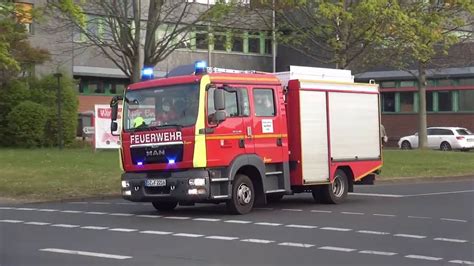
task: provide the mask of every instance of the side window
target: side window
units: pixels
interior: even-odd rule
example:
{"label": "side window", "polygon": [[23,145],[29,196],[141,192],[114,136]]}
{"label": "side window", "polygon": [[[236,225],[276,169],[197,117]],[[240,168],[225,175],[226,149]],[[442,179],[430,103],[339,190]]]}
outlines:
{"label": "side window", "polygon": [[[226,110],[227,117],[231,117],[248,116],[250,113],[249,106],[248,93],[246,89],[235,88],[231,91],[225,91],[224,96],[225,94]],[[215,89],[211,88],[208,92],[207,102],[208,122],[210,123],[213,115],[216,111],[214,107],[214,93]],[[239,98],[239,92],[241,95]]]}
{"label": "side window", "polygon": [[455,134],[451,131],[453,130],[444,129],[440,129],[440,135],[453,135]]}
{"label": "side window", "polygon": [[255,114],[257,117],[268,116],[275,116],[276,114],[274,97],[273,90],[271,89],[255,89],[253,90],[254,98],[254,102]]}
{"label": "side window", "polygon": [[435,135],[436,134],[435,129],[427,129],[427,135]]}

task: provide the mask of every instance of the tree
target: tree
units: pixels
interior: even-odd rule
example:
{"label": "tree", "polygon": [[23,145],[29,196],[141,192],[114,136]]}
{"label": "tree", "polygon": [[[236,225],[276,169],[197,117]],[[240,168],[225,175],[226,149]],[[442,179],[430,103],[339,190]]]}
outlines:
{"label": "tree", "polygon": [[[49,0],[48,2],[52,10],[59,10],[65,20],[73,24],[76,29],[86,37],[88,43],[97,48],[110,60],[130,78],[131,82],[136,82],[140,80],[140,74],[142,67],[141,60],[146,67],[152,67],[163,60],[178,48],[183,47],[190,39],[190,32],[197,24],[202,24],[206,21],[214,21],[223,17],[231,8],[226,4],[217,4],[208,9],[206,6],[194,4],[186,0],[110,0],[106,1],[98,0],[92,0],[84,1],[84,8],[79,7],[74,0]],[[97,14],[93,16],[85,13]]]}
{"label": "tree", "polygon": [[[419,97],[419,116],[418,125],[419,147],[422,149],[427,148],[427,128],[426,103],[427,69],[439,55],[446,55],[451,47],[464,41],[472,37],[472,28],[474,24],[474,4],[471,0],[419,1],[400,1],[400,6],[402,11],[397,18],[393,20],[390,29],[390,38],[385,39],[386,53],[392,58],[391,62],[397,67],[408,71],[417,78],[417,82]],[[417,69],[417,71],[410,70],[414,65]]]}

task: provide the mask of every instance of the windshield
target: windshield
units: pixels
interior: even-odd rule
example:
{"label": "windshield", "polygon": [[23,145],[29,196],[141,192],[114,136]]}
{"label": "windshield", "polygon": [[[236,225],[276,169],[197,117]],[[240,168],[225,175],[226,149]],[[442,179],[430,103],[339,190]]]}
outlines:
{"label": "windshield", "polygon": [[126,93],[124,103],[124,127],[125,131],[138,131],[147,130],[154,128],[170,126],[183,127],[194,125],[197,119],[199,95],[198,84],[182,84],[170,86],[150,88],[130,91]]}
{"label": "windshield", "polygon": [[470,135],[472,134],[469,130],[465,129],[458,129],[456,130],[459,135]]}

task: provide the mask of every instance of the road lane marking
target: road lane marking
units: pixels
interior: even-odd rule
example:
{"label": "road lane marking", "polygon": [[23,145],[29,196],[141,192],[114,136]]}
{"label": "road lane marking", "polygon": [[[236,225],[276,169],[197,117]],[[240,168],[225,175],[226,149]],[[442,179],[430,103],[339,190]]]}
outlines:
{"label": "road lane marking", "polygon": [[6,219],[8,220],[0,220],[0,222],[7,223],[22,223],[25,221],[17,220],[10,220]]}
{"label": "road lane marking", "polygon": [[390,214],[373,214],[373,216],[388,217],[396,217],[396,215]]}
{"label": "road lane marking", "polygon": [[115,204],[122,205],[138,205],[134,203],[123,202],[125,203],[117,203]]}
{"label": "road lane marking", "polygon": [[203,237],[204,235],[199,234],[183,233],[176,233],[172,235],[177,236],[185,237],[194,238]]}
{"label": "road lane marking", "polygon": [[474,192],[474,190],[464,190],[460,191],[452,191],[442,192],[426,193],[420,194],[406,195],[403,197],[412,197],[423,196],[440,195],[452,194],[469,193]]}
{"label": "road lane marking", "polygon": [[380,235],[388,235],[391,233],[379,231],[362,230],[361,230],[357,231],[359,233],[369,234]]}
{"label": "road lane marking", "polygon": [[310,229],[314,229],[318,227],[317,226],[305,225],[289,224],[290,225],[285,225],[285,227],[294,228]]}
{"label": "road lane marking", "polygon": [[65,224],[53,224],[49,226],[55,227],[68,228],[76,228],[80,226],[81,225]]}
{"label": "road lane marking", "polygon": [[404,257],[408,258],[417,259],[433,261],[438,261],[443,259],[438,257],[434,257],[419,255],[407,255]]}
{"label": "road lane marking", "polygon": [[83,229],[96,230],[104,230],[109,228],[110,227],[94,226],[83,226],[79,228]]}
{"label": "road lane marking", "polygon": [[394,234],[394,236],[401,237],[410,238],[419,239],[423,239],[427,237],[425,236],[420,235],[404,234]]}
{"label": "road lane marking", "polygon": [[42,226],[49,225],[52,223],[42,222],[26,222],[23,224],[28,225],[37,225]]}
{"label": "road lane marking", "polygon": [[68,202],[68,204],[88,204],[88,202]]}
{"label": "road lane marking", "polygon": [[100,215],[104,215],[108,213],[104,212],[90,211],[92,212],[84,212],[85,214]]}
{"label": "road lane marking", "polygon": [[66,213],[71,213],[78,214],[76,213],[81,213],[84,211],[70,210],[64,210],[59,212]]}
{"label": "road lane marking", "polygon": [[338,231],[345,232],[352,231],[352,229],[346,228],[330,227],[323,227],[319,229],[323,230]]}
{"label": "road lane marking", "polygon": [[474,265],[474,262],[470,261],[460,260],[452,260],[448,262],[451,263],[458,264],[469,265]]}
{"label": "road lane marking", "polygon": [[469,221],[466,220],[458,219],[445,218],[441,218],[439,219],[445,221],[457,222],[461,222],[465,223]]}
{"label": "road lane marking", "polygon": [[21,207],[23,208],[15,208],[16,210],[29,211],[36,210],[32,208]]}
{"label": "road lane marking", "polygon": [[110,213],[107,215],[114,216],[120,216],[127,217],[134,216],[134,214],[124,213]]}
{"label": "road lane marking", "polygon": [[376,255],[391,256],[398,254],[399,253],[391,252],[378,251],[370,250],[361,250],[363,251],[359,251],[359,253],[364,254]]}
{"label": "road lane marking", "polygon": [[222,236],[208,236],[204,237],[207,239],[222,240],[228,240],[226,241],[234,240],[238,239],[238,237],[234,237]]}
{"label": "road lane marking", "polygon": [[37,211],[44,212],[56,212],[60,210],[55,209],[36,209]]}
{"label": "road lane marking", "polygon": [[321,246],[323,247],[318,247],[318,249],[325,250],[335,251],[348,252],[352,252],[356,250],[357,249],[346,248],[330,246]]}
{"label": "road lane marking", "polygon": [[408,216],[408,218],[419,219],[433,219],[431,217],[417,216]]}
{"label": "road lane marking", "polygon": [[353,215],[364,215],[364,213],[356,212],[341,212],[342,214]]}
{"label": "road lane marking", "polygon": [[198,221],[202,221],[213,222],[217,222],[221,221],[221,219],[213,218],[195,218],[192,220]]}
{"label": "road lane marking", "polygon": [[242,242],[257,243],[263,244],[267,244],[275,242],[276,241],[271,240],[257,239],[245,239],[241,240]]}
{"label": "road lane marking", "polygon": [[10,210],[15,208],[9,207],[0,207],[0,210]]}
{"label": "road lane marking", "polygon": [[371,193],[347,193],[350,195],[359,196],[363,196],[380,197],[397,198],[402,198],[406,196],[404,195],[387,194]]}
{"label": "road lane marking", "polygon": [[271,226],[275,227],[276,226],[280,226],[283,224],[277,223],[262,222],[253,223],[256,225]]}
{"label": "road lane marking", "polygon": [[310,244],[301,243],[287,242],[281,242],[283,243],[279,243],[278,245],[283,246],[298,247],[307,248],[314,247],[314,245]]}
{"label": "road lane marking", "polygon": [[229,223],[244,224],[248,224],[252,223],[251,221],[237,220],[227,220],[223,222]]}
{"label": "road lane marking", "polygon": [[137,229],[123,228],[111,228],[113,229],[108,229],[109,231],[124,232],[133,232],[138,231]]}
{"label": "road lane marking", "polygon": [[320,210],[312,210],[309,212],[320,213],[332,213],[332,211]]}
{"label": "road lane marking", "polygon": [[191,217],[187,217],[175,216],[166,216],[162,218],[168,219],[179,220],[186,220],[191,219]]}
{"label": "road lane marking", "polygon": [[158,215],[136,215],[136,217],[147,218],[159,218],[163,216]]}
{"label": "road lane marking", "polygon": [[108,202],[91,202],[91,204],[102,205],[109,205],[113,203]]}
{"label": "road lane marking", "polygon": [[301,209],[282,209],[280,210],[284,211],[299,212],[304,211]]}
{"label": "road lane marking", "polygon": [[97,257],[122,260],[132,258],[134,257],[128,256],[118,255],[102,253],[89,252],[85,251],[71,250],[52,248],[47,248],[43,249],[38,250],[40,251],[49,252],[66,254],[77,255],[86,256]]}
{"label": "road lane marking", "polygon": [[443,241],[448,242],[461,243],[465,243],[469,241],[465,240],[459,239],[441,238],[434,238],[435,241]]}
{"label": "road lane marking", "polygon": [[147,231],[141,231],[138,233],[147,234],[162,235],[168,235],[173,234],[173,232],[161,231],[145,230]]}

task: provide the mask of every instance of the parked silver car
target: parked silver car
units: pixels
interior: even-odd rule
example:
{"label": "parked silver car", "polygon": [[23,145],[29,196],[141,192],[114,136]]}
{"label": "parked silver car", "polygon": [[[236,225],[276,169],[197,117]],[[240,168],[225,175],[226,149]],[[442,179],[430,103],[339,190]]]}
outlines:
{"label": "parked silver car", "polygon": [[[457,149],[466,151],[474,148],[474,136],[469,130],[465,128],[455,127],[431,127],[427,129],[428,148],[433,149],[439,149],[444,151],[448,151],[453,149]],[[418,133],[408,136],[403,137],[399,140],[398,145],[400,149],[407,149],[418,148]]]}

